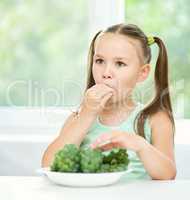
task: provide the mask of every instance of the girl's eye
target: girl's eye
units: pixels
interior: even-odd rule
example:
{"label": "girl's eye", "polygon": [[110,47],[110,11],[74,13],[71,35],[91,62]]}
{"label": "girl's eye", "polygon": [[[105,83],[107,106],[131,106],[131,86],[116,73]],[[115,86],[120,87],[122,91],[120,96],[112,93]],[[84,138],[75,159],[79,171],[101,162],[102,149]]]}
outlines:
{"label": "girl's eye", "polygon": [[103,60],[104,59],[95,59],[95,63],[100,64],[102,64]]}
{"label": "girl's eye", "polygon": [[120,61],[116,62],[116,65],[120,67],[123,67],[128,66],[126,64]]}

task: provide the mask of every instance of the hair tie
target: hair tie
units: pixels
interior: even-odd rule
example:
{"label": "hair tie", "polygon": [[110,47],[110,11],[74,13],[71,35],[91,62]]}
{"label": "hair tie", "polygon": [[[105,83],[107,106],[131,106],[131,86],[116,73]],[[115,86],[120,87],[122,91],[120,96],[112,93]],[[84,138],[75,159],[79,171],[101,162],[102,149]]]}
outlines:
{"label": "hair tie", "polygon": [[155,43],[155,40],[153,36],[148,36],[147,38],[148,44],[149,46]]}

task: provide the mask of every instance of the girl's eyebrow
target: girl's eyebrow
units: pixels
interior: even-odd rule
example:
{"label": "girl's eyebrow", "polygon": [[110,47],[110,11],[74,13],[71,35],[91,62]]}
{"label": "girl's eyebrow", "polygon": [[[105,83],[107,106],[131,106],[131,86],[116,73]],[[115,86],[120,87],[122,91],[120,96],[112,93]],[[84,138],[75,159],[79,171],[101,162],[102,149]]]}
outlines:
{"label": "girl's eyebrow", "polygon": [[[124,57],[114,57],[115,60],[126,60],[128,58]],[[94,54],[94,56],[99,57],[105,57],[99,54]]]}
{"label": "girl's eyebrow", "polygon": [[126,60],[128,58],[124,57],[114,57],[114,59],[119,60]]}
{"label": "girl's eyebrow", "polygon": [[104,57],[102,55],[98,54],[94,54],[94,56],[99,57]]}

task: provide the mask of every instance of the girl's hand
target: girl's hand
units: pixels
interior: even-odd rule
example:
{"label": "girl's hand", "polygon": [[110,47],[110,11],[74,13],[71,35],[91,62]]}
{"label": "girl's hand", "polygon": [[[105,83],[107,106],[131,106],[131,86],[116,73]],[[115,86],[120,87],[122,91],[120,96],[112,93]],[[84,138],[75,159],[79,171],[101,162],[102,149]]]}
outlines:
{"label": "girl's hand", "polygon": [[105,105],[107,102],[112,96],[115,91],[114,90],[114,89],[104,84],[96,84],[87,90],[84,97],[82,105],[83,105],[83,108],[87,109],[89,113],[92,113],[96,115],[102,110],[105,108]]}
{"label": "girl's hand", "polygon": [[[118,148],[124,148],[132,150],[138,153],[140,151],[147,147],[148,142],[142,137],[136,134],[130,134],[125,132],[119,131],[113,131],[110,133],[105,133],[103,134],[98,138],[90,145],[92,149],[98,148],[105,151],[108,150],[109,150],[115,147]],[[108,141],[109,143],[99,146],[101,143],[105,143]]]}

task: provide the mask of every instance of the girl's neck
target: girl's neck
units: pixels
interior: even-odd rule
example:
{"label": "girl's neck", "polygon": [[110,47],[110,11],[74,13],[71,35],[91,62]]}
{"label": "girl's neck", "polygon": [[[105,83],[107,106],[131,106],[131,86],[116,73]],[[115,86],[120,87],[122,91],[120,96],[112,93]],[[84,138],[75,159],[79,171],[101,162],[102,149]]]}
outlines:
{"label": "girl's neck", "polygon": [[116,126],[120,124],[127,119],[130,114],[134,109],[136,106],[132,99],[128,99],[123,103],[119,102],[121,103],[110,104],[103,110],[102,111],[99,115],[99,119],[101,123],[107,125]]}

